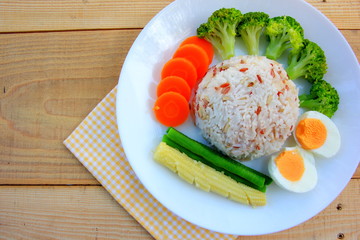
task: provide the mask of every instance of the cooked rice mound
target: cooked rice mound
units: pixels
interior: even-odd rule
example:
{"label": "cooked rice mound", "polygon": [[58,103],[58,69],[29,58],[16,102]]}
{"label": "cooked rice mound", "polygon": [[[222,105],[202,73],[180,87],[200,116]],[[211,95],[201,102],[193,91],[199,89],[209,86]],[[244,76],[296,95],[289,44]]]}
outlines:
{"label": "cooked rice mound", "polygon": [[223,153],[235,159],[242,160],[249,160],[274,153],[280,149],[293,131],[299,112],[298,90],[293,82],[289,80],[286,72],[280,63],[261,56],[239,56],[224,61],[211,68],[199,84],[192,103],[193,112],[196,124],[201,130],[203,137]]}

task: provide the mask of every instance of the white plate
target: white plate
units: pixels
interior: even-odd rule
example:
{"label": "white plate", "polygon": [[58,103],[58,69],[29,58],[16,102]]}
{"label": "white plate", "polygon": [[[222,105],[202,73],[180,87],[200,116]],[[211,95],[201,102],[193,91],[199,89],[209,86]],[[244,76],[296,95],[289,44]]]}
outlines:
{"label": "white plate", "polygon": [[[298,0],[223,0],[177,0],[165,8],[151,20],[139,35],[129,52],[122,69],[118,85],[117,104],[117,114],[119,131],[124,149],[130,164],[140,180],[153,196],[172,212],[188,221],[205,228],[224,233],[242,235],[254,235],[265,234],[283,230],[299,224],[316,215],[331,203],[346,186],[359,163],[360,145],[360,81],[360,73],[358,61],[345,39],[331,22],[318,11],[304,1]],[[339,108],[333,119],[339,128],[342,138],[342,148],[335,158],[317,160],[319,179],[317,186],[313,191],[303,194],[290,193],[272,184],[267,191],[268,203],[265,207],[252,208],[226,199],[215,194],[204,192],[185,182],[153,160],[153,151],[160,141],[167,128],[159,124],[154,118],[152,110],[155,99],[155,90],[160,78],[160,71],[164,63],[169,60],[180,42],[187,37],[196,34],[196,29],[201,23],[205,22],[212,12],[223,7],[236,7],[244,13],[251,11],[264,11],[271,16],[288,15],[298,19],[305,31],[305,37],[319,44],[325,50],[329,68],[325,79],[335,86],[341,97]],[[192,137],[202,141],[197,128],[189,121],[177,129]],[[259,159],[246,164],[267,173],[266,166],[267,161]],[[243,54],[243,48],[240,42],[237,46],[237,54]]]}

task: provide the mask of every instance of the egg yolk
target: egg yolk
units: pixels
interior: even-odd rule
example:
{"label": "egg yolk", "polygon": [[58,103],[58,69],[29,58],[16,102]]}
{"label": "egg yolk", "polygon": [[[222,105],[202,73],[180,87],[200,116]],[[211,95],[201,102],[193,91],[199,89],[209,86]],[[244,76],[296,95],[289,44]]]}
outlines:
{"label": "egg yolk", "polygon": [[304,119],[299,122],[295,132],[298,141],[304,149],[309,149],[307,150],[316,149],[320,147],[324,144],[327,137],[327,130],[325,126],[321,120],[314,118],[307,118],[305,119]]}
{"label": "egg yolk", "polygon": [[300,180],[305,170],[303,158],[297,150],[291,150],[289,151],[285,151],[279,154],[275,159],[275,163],[280,172],[282,176],[288,180],[293,182],[298,181]]}

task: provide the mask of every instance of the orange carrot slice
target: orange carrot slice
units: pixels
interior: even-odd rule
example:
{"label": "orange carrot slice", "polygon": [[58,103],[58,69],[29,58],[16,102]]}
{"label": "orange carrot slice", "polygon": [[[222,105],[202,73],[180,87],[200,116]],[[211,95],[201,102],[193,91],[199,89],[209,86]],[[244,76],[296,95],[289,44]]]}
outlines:
{"label": "orange carrot slice", "polygon": [[167,92],[158,97],[156,101],[153,109],[156,119],[162,124],[169,127],[175,127],[182,124],[187,120],[189,113],[189,109],[188,102],[185,97],[178,93],[174,92]]}
{"label": "orange carrot slice", "polygon": [[169,76],[161,80],[157,87],[157,98],[166,92],[170,92],[170,91],[179,93],[183,96],[184,96],[187,101],[191,100],[190,99],[191,94],[191,90],[189,86],[186,81],[182,78],[177,76]]}
{"label": "orange carrot slice", "polygon": [[180,47],[187,44],[194,44],[202,48],[207,54],[209,60],[208,65],[210,65],[213,59],[214,55],[214,49],[211,43],[204,39],[200,38],[196,36],[192,36],[187,38],[180,44]]}
{"label": "orange carrot slice", "polygon": [[169,61],[165,63],[162,69],[161,76],[162,79],[169,76],[178,76],[184,79],[188,84],[191,89],[195,84],[197,79],[197,73],[196,69],[192,63],[188,60],[184,58],[174,58],[169,60]]}
{"label": "orange carrot slice", "polygon": [[195,66],[197,73],[197,79],[199,79],[203,77],[207,71],[209,64],[209,59],[205,51],[200,47],[194,44],[186,44],[186,45],[179,47],[176,51],[173,56],[175,58],[184,58],[188,60]]}

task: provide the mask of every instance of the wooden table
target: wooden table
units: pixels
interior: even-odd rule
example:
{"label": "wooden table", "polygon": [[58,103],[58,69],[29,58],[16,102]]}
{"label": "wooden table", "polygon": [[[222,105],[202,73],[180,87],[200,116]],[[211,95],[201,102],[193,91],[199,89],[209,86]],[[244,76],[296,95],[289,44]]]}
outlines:
{"label": "wooden table", "polygon": [[[158,12],[172,1],[168,0],[151,1],[139,0],[124,1],[84,0],[67,1],[45,0],[10,1],[0,0],[0,239],[153,239],[108,193],[64,146],[62,142],[78,125],[96,105],[117,83],[122,64],[131,45],[145,24]],[[308,221],[289,230],[267,236],[245,237],[238,237],[238,239],[360,239],[360,211],[358,206],[360,197],[360,168],[358,168],[351,181],[339,197],[322,212]],[[333,21],[348,41],[360,60],[360,0],[306,0]]]}

